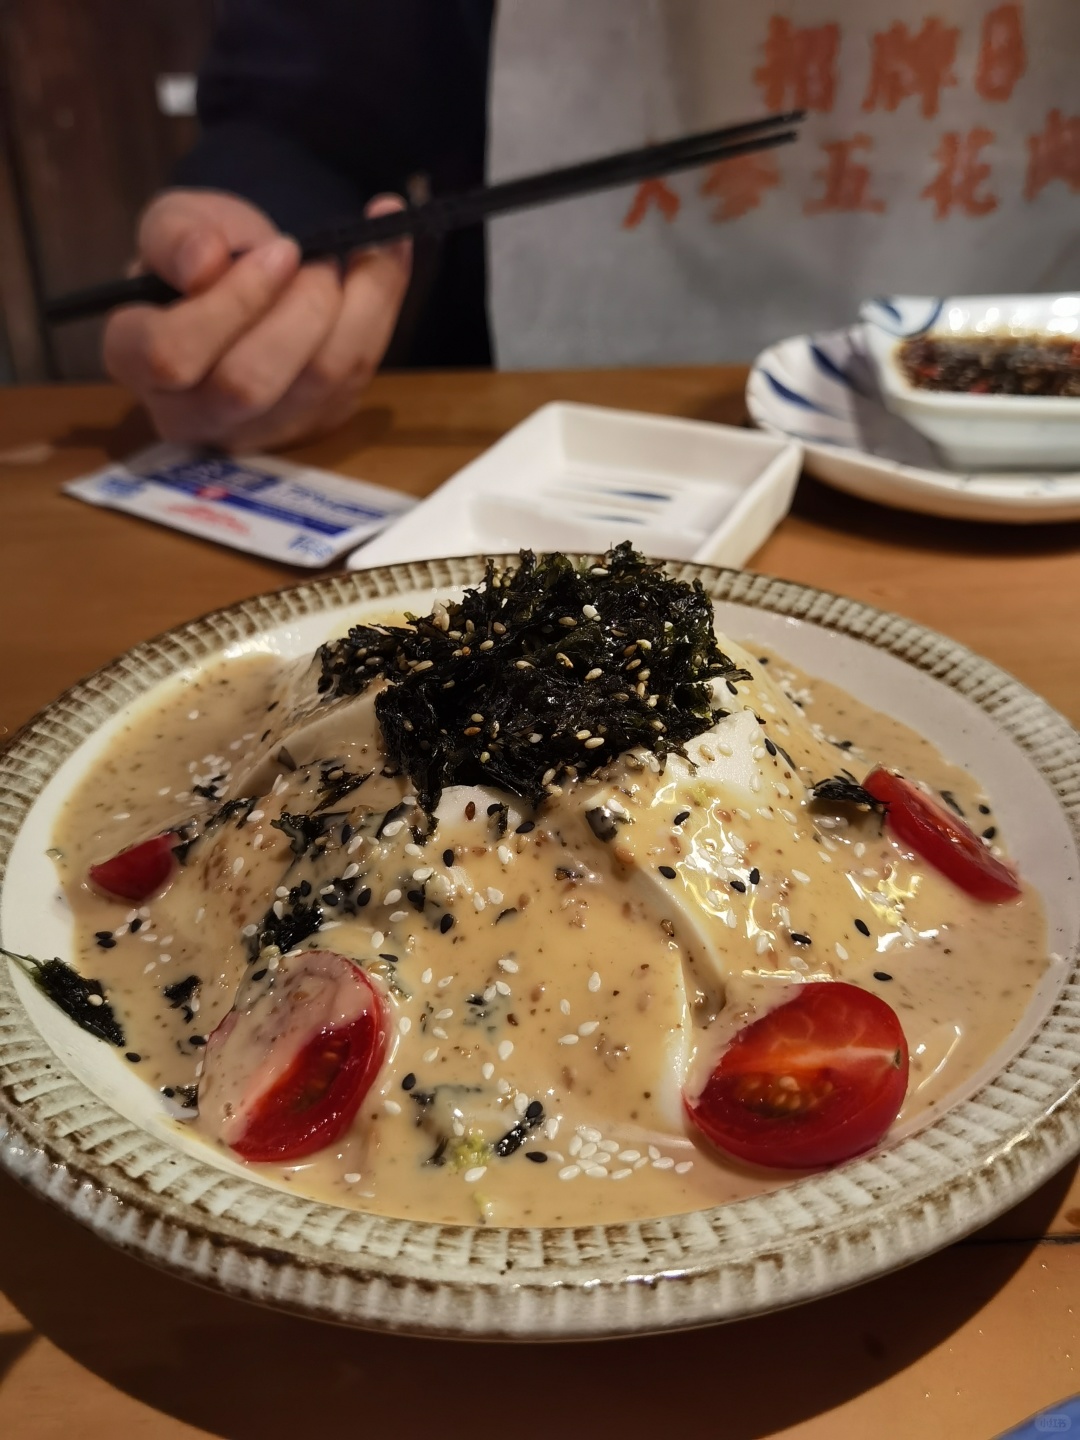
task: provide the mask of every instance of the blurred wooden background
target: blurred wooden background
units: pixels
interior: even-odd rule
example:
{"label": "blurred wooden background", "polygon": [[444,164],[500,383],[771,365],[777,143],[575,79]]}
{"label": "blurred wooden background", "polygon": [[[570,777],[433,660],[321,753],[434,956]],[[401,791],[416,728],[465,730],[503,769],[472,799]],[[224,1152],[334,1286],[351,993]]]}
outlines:
{"label": "blurred wooden background", "polygon": [[130,259],[136,217],[148,198],[167,180],[172,164],[193,142],[196,121],[189,114],[165,112],[189,109],[181,77],[193,74],[208,43],[215,0],[0,0],[0,308],[4,329],[0,372],[17,381],[89,379],[100,375],[100,320],[50,328],[41,321],[40,299],[121,274]]}

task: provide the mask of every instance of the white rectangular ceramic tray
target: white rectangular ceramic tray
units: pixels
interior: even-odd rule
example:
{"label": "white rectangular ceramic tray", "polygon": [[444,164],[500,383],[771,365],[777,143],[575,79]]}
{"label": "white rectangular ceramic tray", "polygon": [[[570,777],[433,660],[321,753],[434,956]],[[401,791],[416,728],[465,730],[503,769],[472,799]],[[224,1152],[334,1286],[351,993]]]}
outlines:
{"label": "white rectangular ceramic tray", "polygon": [[495,553],[523,548],[596,552],[625,539],[650,556],[740,567],[756,551],[788,511],[801,466],[802,448],[792,441],[729,426],[567,403],[551,403],[541,408],[450,479],[429,498],[349,557],[350,568],[484,552]]}

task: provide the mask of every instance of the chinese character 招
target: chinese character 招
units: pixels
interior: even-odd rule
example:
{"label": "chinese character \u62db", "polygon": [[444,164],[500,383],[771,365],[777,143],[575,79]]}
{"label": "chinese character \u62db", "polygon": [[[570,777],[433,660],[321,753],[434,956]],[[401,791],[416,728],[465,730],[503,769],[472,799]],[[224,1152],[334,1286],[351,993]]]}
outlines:
{"label": "chinese character \u62db", "polygon": [[754,73],[753,79],[762,92],[768,109],[775,111],[787,106],[826,113],[832,110],[836,87],[836,60],[839,47],[839,26],[835,23],[809,28],[795,27],[787,18],[772,16],[764,46],[764,62]]}

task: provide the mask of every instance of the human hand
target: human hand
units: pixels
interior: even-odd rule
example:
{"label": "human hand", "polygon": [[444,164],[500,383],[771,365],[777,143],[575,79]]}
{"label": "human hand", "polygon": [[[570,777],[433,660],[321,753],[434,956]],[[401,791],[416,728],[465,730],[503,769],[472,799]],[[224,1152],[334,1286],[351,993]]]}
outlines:
{"label": "human hand", "polygon": [[[375,372],[390,339],[409,280],[412,246],[407,240],[352,256],[343,274],[332,260],[300,266],[297,242],[280,234],[265,213],[238,197],[218,192],[172,189],[155,198],[142,217],[138,238],[139,267],[157,273],[185,296],[167,308],[134,304],[111,314],[104,335],[104,363],[109,374],[132,390],[146,407],[164,440],[244,451],[283,445],[343,422]],[[402,207],[397,196],[380,196],[369,203],[366,214],[379,215]]]}

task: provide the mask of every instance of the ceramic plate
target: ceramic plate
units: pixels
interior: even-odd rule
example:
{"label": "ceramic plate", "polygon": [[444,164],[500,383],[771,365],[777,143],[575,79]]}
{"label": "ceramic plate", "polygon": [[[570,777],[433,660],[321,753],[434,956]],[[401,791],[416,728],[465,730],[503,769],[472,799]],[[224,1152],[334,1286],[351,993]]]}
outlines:
{"label": "ceramic plate", "polygon": [[[112,1050],[71,1025],[12,965],[0,965],[0,1159],[15,1176],[111,1242],[170,1271],[244,1298],[351,1325],[431,1335],[547,1339],[653,1332],[736,1318],[820,1296],[917,1259],[968,1232],[1024,1197],[1080,1150],[1080,976],[1077,972],[1080,739],[1065,720],[1012,678],[942,636],[848,600],[755,574],[674,565],[682,577],[699,576],[718,604],[718,626],[741,640],[764,643],[922,730],[950,758],[970,766],[987,784],[1010,847],[1045,896],[1054,961],[1019,1030],[938,1120],[855,1162],[755,1199],[650,1221],[573,1229],[495,1229],[399,1221],[316,1203],[264,1183],[182,1135],[158,1111],[156,1099]],[[366,613],[426,609],[434,597],[481,578],[482,561],[475,559],[418,563],[337,576],[240,604],[147,642],[69,691],[14,737],[0,758],[0,931],[5,945],[24,952],[64,956],[70,933],[46,850],[58,806],[126,715],[206,660],[256,649],[301,654]]]}
{"label": "ceramic plate", "polygon": [[755,361],[746,389],[747,406],[755,423],[766,431],[801,442],[807,471],[836,488],[889,506],[943,516],[1006,523],[1036,523],[1080,519],[1080,471],[958,473],[943,469],[929,441],[900,417],[888,412],[881,395],[861,324],[844,329],[786,339],[768,348]]}

